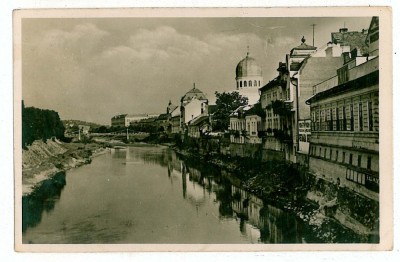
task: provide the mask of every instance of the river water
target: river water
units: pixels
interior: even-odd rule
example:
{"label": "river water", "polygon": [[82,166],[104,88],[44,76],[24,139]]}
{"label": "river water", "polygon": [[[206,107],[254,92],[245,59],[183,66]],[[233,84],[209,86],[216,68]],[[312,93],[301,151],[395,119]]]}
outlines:
{"label": "river water", "polygon": [[169,148],[158,146],[133,146],[126,149],[114,150],[93,159],[92,163],[66,172],[66,185],[50,197],[35,204],[35,209],[23,209],[24,222],[34,216],[34,222],[24,224],[23,237],[24,243],[158,243],[182,244],[197,243],[299,243],[304,242],[305,228],[301,220],[286,212],[270,205],[264,205],[261,200],[234,185],[228,180],[229,174],[225,174],[217,168],[200,162],[195,159],[183,161]]}

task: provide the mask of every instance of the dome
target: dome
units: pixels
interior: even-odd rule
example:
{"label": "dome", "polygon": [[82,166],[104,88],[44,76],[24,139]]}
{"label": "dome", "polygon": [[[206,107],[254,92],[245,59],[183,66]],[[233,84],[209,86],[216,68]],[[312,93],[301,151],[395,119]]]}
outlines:
{"label": "dome", "polygon": [[249,53],[247,53],[247,56],[239,62],[236,68],[236,78],[251,76],[261,76],[262,74],[261,68],[257,63],[255,59],[249,56]]}
{"label": "dome", "polygon": [[203,92],[198,89],[194,87],[194,88],[189,91],[182,97],[181,101],[189,101],[193,99],[193,98],[197,98],[199,100],[207,100],[207,99]]}

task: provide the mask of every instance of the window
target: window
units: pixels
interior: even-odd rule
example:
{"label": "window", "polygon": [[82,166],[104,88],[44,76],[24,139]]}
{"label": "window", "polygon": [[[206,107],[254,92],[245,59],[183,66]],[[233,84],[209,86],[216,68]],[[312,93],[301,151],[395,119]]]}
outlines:
{"label": "window", "polygon": [[350,153],[349,158],[349,164],[352,165],[353,161],[353,155],[354,154]]}
{"label": "window", "polygon": [[371,170],[371,166],[372,158],[371,156],[368,156],[367,161],[367,169]]}
{"label": "window", "polygon": [[247,81],[244,81],[244,87],[247,87]]}
{"label": "window", "polygon": [[323,112],[319,111],[319,121],[318,130],[322,131],[322,113]]}
{"label": "window", "polygon": [[362,131],[363,131],[363,111],[362,104],[360,101],[359,106],[359,130]]}
{"label": "window", "polygon": [[336,150],[336,154],[335,161],[338,161],[338,150]]}
{"label": "window", "polygon": [[373,118],[372,107],[372,103],[370,100],[368,103],[368,119],[369,131],[373,131]]}
{"label": "window", "polygon": [[330,153],[329,158],[331,161],[332,157],[332,149],[330,149]]}
{"label": "window", "polygon": [[330,108],[329,111],[329,131],[333,131],[333,121],[332,108]]}
{"label": "window", "polygon": [[345,163],[346,153],[344,152],[342,152],[342,163]]}
{"label": "window", "polygon": [[361,155],[358,155],[358,167],[361,167],[362,157]]}
{"label": "window", "polygon": [[354,131],[354,119],[353,108],[353,104],[351,104],[350,107],[350,118],[351,116],[350,123],[350,131]]}
{"label": "window", "polygon": [[249,87],[252,87],[252,81],[250,79],[249,83]]}
{"label": "window", "polygon": [[242,81],[240,81],[240,87],[242,87]]}
{"label": "window", "polygon": [[239,82],[237,82],[237,90],[239,87]]}
{"label": "window", "polygon": [[339,113],[339,109],[337,106],[336,111],[336,129],[337,131],[342,130],[340,128]]}
{"label": "window", "polygon": [[341,109],[343,110],[342,114],[343,112],[343,123],[342,130],[346,131],[347,130],[346,115],[346,110],[345,106]]}
{"label": "window", "polygon": [[319,149],[319,156],[321,156],[321,146]]}
{"label": "window", "polygon": [[258,81],[254,80],[254,86],[257,86],[257,82]]}
{"label": "window", "polygon": [[325,147],[324,152],[324,158],[326,158],[326,153],[327,149]]}
{"label": "window", "polygon": [[260,86],[260,81],[258,81],[258,86]]}

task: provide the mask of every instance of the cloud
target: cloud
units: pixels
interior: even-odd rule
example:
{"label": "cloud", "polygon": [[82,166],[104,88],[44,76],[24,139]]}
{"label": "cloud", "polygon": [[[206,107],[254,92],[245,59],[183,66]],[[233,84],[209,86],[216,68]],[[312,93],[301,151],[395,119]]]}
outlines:
{"label": "cloud", "polygon": [[80,59],[97,51],[100,46],[102,40],[109,35],[109,33],[100,29],[95,25],[90,23],[78,24],[70,30],[52,30],[45,32],[42,37],[38,39],[34,45],[36,45],[38,49],[39,55],[44,55],[53,52],[57,53],[62,52],[64,57],[67,55],[73,56],[74,59]]}
{"label": "cloud", "polygon": [[[173,27],[161,26],[150,29],[140,29],[127,36],[122,37],[122,41],[110,41],[115,35],[103,30],[92,24],[78,24],[70,30],[53,30],[45,32],[35,44],[38,52],[23,60],[31,66],[40,60],[37,70],[28,70],[29,91],[26,96],[41,103],[34,104],[62,112],[62,118],[81,118],[82,112],[86,112],[85,119],[107,124],[111,116],[121,113],[163,112],[170,98],[175,104],[185,92],[191,89],[193,83],[211,98],[215,91],[227,91],[235,88],[235,69],[238,62],[245,57],[249,44],[251,53],[260,63],[264,63],[262,50],[264,40],[254,34],[244,33],[213,33],[200,36],[194,36],[180,32]],[[52,96],[51,100],[44,98]]]}

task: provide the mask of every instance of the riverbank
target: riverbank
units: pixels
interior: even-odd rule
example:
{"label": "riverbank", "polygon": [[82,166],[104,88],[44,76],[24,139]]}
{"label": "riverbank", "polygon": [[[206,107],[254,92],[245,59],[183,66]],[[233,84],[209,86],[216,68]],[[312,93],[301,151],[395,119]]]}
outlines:
{"label": "riverbank", "polygon": [[[250,158],[231,157],[219,154],[203,155],[191,150],[184,150],[173,147],[180,156],[187,159],[197,159],[213,165],[226,172],[222,173],[235,185],[263,200],[265,205],[270,204],[294,214],[307,225],[314,234],[308,237],[313,242],[318,243],[322,242],[329,243],[374,243],[379,241],[378,231],[372,229],[375,225],[370,223],[375,220],[373,216],[365,214],[363,219],[354,211],[354,207],[349,208],[348,202],[345,206],[342,199],[354,197],[347,189],[314,177],[303,167],[295,164],[283,161],[271,161],[263,162]],[[359,202],[368,207],[372,205],[365,199],[358,199],[353,202]],[[358,216],[358,220],[353,218]],[[362,224],[359,220],[364,220]]]}
{"label": "riverbank", "polygon": [[107,150],[102,144],[96,143],[89,143],[85,144],[81,143],[63,143],[56,139],[48,139],[46,142],[39,140],[34,141],[27,149],[23,149],[22,156],[22,192],[23,196],[27,196],[42,185],[44,181],[48,180],[58,173],[86,164],[90,163],[92,158],[103,153]]}

